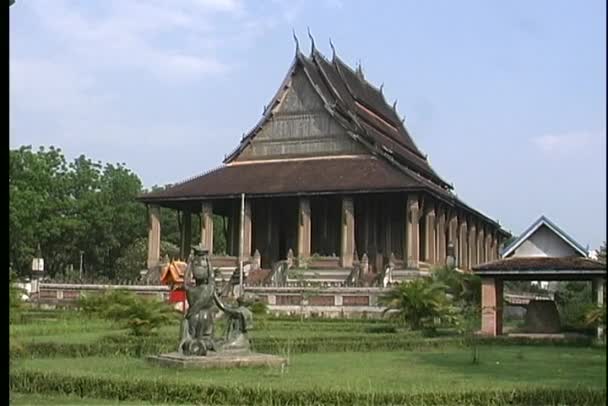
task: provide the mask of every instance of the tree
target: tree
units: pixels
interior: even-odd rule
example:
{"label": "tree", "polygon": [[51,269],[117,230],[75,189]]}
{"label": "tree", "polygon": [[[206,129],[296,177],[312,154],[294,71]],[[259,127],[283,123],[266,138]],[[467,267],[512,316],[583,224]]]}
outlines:
{"label": "tree", "polygon": [[393,288],[379,298],[379,303],[387,307],[383,312],[391,317],[399,319],[409,326],[414,330],[427,329],[434,330],[436,318],[437,319],[448,324],[455,322],[456,311],[446,293],[447,286],[430,278],[419,278],[412,281],[402,283]]}
{"label": "tree", "polygon": [[36,248],[39,243],[45,262],[45,270],[51,276],[64,272],[71,266],[78,265],[80,261],[80,251],[84,253],[85,273],[114,277],[115,261],[122,256],[125,249],[138,237],[145,235],[146,227],[145,207],[136,201],[135,197],[141,192],[141,183],[138,177],[123,165],[102,164],[81,156],[68,164],[60,149],[52,147],[46,149],[42,147],[36,152],[28,146],[10,151],[9,174],[9,227],[10,237],[9,248],[10,262],[19,274],[27,274]]}

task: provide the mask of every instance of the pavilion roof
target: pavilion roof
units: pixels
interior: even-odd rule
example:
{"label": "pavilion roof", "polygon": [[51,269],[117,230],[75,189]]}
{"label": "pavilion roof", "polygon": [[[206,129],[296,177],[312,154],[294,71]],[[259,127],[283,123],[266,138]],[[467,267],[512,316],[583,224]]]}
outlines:
{"label": "pavilion roof", "polygon": [[472,267],[473,272],[482,276],[526,277],[528,279],[533,279],[534,277],[551,279],[552,278],[584,276],[606,276],[606,264],[592,259],[578,256],[558,257],[542,257],[511,257],[481,264]]}

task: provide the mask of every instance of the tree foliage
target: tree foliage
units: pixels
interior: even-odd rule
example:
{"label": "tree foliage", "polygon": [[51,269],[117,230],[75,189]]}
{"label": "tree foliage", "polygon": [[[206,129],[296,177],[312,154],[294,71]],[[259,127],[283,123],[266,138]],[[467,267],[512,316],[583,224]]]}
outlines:
{"label": "tree foliage", "polygon": [[70,266],[78,268],[82,251],[85,271],[113,277],[116,262],[124,253],[125,248],[138,237],[146,234],[145,206],[135,201],[135,197],[143,190],[139,177],[121,164],[101,164],[82,155],[68,163],[61,150],[53,147],[33,151],[29,146],[10,151],[9,178],[10,207],[9,212],[9,229],[10,233],[9,256],[14,269],[21,275],[28,273],[36,247],[40,245],[45,262],[45,271],[52,276],[65,271]]}

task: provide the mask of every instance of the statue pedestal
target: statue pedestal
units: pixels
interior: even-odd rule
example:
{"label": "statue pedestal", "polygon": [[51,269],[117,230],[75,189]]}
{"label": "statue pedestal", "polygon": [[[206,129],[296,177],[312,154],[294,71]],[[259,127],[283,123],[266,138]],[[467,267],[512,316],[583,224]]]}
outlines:
{"label": "statue pedestal", "polygon": [[194,368],[198,369],[205,368],[225,368],[258,367],[262,366],[273,367],[280,367],[288,364],[286,358],[273,355],[249,352],[233,352],[227,351],[218,353],[212,352],[205,356],[190,356],[182,355],[176,352],[147,357],[148,361],[165,367],[188,368]]}

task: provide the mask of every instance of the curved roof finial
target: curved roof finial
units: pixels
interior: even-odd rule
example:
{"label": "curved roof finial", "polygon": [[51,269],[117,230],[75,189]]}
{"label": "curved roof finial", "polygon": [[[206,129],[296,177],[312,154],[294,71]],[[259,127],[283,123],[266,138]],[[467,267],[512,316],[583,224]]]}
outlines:
{"label": "curved roof finial", "polygon": [[293,38],[295,42],[296,46],[296,54],[298,54],[300,52],[299,43],[298,39],[296,35],[295,29],[292,28],[292,32]]}
{"label": "curved roof finial", "polygon": [[395,100],[392,107],[395,112],[396,110],[398,99],[395,99]]}
{"label": "curved roof finial", "polygon": [[336,51],[333,43],[332,42],[331,38],[329,38],[329,43],[332,50],[332,59],[335,59],[336,57]]}
{"label": "curved roof finial", "polygon": [[364,79],[364,76],[362,68],[361,60],[359,59],[357,66],[356,73],[360,79]]}
{"label": "curved roof finial", "polygon": [[315,46],[314,39],[311,34],[310,29],[308,26],[307,29],[308,36],[311,42],[311,54],[314,53],[315,49]]}
{"label": "curved roof finial", "polygon": [[384,83],[382,83],[379,88],[380,93],[383,94],[383,91]]}

